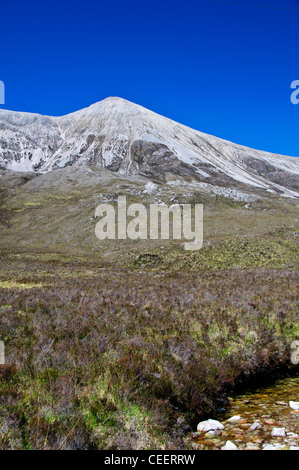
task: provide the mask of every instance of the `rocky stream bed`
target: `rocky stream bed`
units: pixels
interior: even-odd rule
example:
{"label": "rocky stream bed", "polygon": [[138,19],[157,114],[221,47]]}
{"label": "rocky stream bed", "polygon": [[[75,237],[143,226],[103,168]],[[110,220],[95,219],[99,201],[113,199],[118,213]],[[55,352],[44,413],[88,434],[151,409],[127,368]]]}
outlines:
{"label": "rocky stream bed", "polygon": [[226,410],[215,419],[209,419],[198,424],[196,433],[192,436],[193,441],[192,445],[194,449],[203,450],[299,450],[299,376],[277,380],[273,385],[261,387],[253,391],[249,390],[234,397],[229,397],[229,404]]}

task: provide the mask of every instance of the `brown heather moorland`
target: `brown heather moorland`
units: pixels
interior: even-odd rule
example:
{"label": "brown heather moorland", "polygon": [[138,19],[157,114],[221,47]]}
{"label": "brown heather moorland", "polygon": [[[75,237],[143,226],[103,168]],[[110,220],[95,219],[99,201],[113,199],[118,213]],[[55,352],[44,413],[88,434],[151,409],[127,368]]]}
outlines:
{"label": "brown heather moorland", "polygon": [[251,380],[274,375],[282,370],[284,374],[293,373],[290,360],[291,342],[299,338],[298,277],[299,248],[298,203],[296,199],[289,199],[244,188],[255,198],[249,203],[195,191],[183,185],[174,188],[177,203],[204,203],[204,249],[193,252],[186,252],[178,242],[154,241],[99,241],[95,236],[95,207],[103,200],[114,201],[118,194],[126,194],[129,202],[153,203],[161,197],[166,204],[173,203],[174,187],[161,185],[158,194],[145,195],[142,180],[129,180],[93,168],[93,175],[72,166],[43,175],[0,172],[0,338],[6,345],[6,365],[0,368],[0,449],[187,449],[191,447],[191,435],[200,419],[216,417],[219,409],[226,406],[226,395]]}
{"label": "brown heather moorland", "polygon": [[[138,256],[131,267],[100,261],[89,261],[2,252],[1,258],[0,287],[0,324],[1,338],[6,344],[7,364],[0,369],[0,449],[189,449],[190,435],[196,423],[207,415],[216,415],[218,407],[225,405],[226,393],[250,378],[286,367],[290,368],[290,343],[299,336],[298,300],[298,272],[293,268],[274,267],[220,268],[191,272],[187,270],[162,272],[150,261],[148,269],[144,264],[151,256],[144,256],[141,270]],[[216,246],[216,261],[207,248],[210,264],[219,263]]]}

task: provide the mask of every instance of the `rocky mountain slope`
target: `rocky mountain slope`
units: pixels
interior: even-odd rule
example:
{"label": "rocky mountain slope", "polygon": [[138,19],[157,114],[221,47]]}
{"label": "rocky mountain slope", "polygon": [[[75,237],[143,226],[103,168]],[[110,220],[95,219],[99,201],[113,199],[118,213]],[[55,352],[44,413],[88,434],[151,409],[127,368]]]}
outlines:
{"label": "rocky mountain slope", "polygon": [[194,184],[198,187],[216,189],[243,190],[261,193],[271,193],[293,198],[299,196],[299,158],[281,156],[251,149],[196,131],[125,100],[111,97],[80,111],[61,117],[51,117],[34,114],[0,110],[0,168],[5,169],[44,173],[60,168],[71,166],[91,166],[105,169],[124,177],[141,177],[159,183],[173,182]]}

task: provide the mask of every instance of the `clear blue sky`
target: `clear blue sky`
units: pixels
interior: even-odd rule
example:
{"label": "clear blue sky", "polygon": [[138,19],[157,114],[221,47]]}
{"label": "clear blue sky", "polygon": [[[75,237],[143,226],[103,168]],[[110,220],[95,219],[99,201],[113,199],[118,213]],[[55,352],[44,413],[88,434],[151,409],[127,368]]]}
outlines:
{"label": "clear blue sky", "polygon": [[53,115],[67,114],[110,96],[120,96],[196,129],[252,147],[284,154],[299,156],[299,107],[291,104],[291,82],[299,79],[299,0],[198,0],[186,1],[84,0],[44,0],[0,0],[0,78],[6,85],[6,104],[1,108]]}

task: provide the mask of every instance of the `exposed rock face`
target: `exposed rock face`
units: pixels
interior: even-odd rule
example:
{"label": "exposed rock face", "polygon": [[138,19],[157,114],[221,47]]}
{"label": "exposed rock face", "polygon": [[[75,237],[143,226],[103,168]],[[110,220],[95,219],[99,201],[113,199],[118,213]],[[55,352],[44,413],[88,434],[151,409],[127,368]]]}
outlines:
{"label": "exposed rock face", "polygon": [[83,110],[61,117],[51,117],[0,110],[0,167],[20,171],[34,171],[45,172],[73,165],[82,166],[88,165],[106,169],[121,175],[146,177],[153,181],[164,182],[178,178],[182,180],[198,182],[223,187],[238,188],[246,186],[252,189],[265,190],[288,197],[299,197],[299,159],[281,156],[250,149],[191,129],[120,98],[108,98]]}

